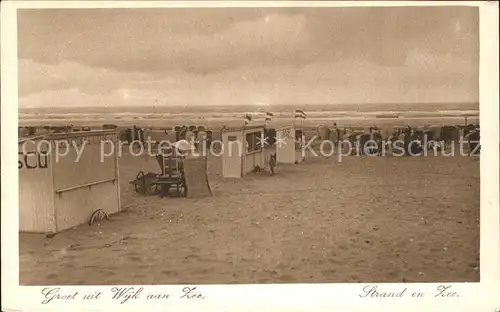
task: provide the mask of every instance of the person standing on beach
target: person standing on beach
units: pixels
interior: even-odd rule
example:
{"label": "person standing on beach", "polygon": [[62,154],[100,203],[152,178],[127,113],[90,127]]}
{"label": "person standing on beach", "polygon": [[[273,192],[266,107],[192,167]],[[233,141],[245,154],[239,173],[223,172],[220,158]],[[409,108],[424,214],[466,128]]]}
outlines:
{"label": "person standing on beach", "polygon": [[334,147],[334,151],[336,151],[338,150],[339,140],[339,130],[335,121],[333,124],[333,125],[331,137],[332,137],[332,142]]}
{"label": "person standing on beach", "polygon": [[397,156],[402,156],[406,155],[407,147],[406,143],[407,143],[408,139],[407,141],[406,136],[407,138],[406,131],[404,131],[398,130],[398,138],[396,143],[397,143],[398,147],[402,147],[402,149],[400,151],[401,154]]}
{"label": "person standing on beach", "polygon": [[351,143],[349,139],[350,137],[350,129],[348,128],[346,128],[343,135],[341,145],[342,143],[342,154],[347,155],[351,155],[352,149]]}
{"label": "person standing on beach", "polygon": [[275,153],[271,153],[269,157],[269,159],[268,163],[271,173],[272,176],[275,175],[276,159],[276,155]]}
{"label": "person standing on beach", "polygon": [[200,129],[197,134],[196,143],[197,147],[197,151],[202,151],[204,146],[206,147],[207,133],[202,129]]}
{"label": "person standing on beach", "polygon": [[195,141],[194,143],[195,137],[193,131],[190,131],[192,130],[188,128],[185,133],[185,139],[193,148]]}

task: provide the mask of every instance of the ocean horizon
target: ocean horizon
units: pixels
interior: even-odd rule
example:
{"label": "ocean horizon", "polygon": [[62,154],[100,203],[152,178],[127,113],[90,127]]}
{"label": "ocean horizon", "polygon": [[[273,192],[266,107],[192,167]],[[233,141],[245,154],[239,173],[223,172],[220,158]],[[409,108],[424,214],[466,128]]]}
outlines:
{"label": "ocean horizon", "polygon": [[110,113],[114,114],[141,113],[145,114],[150,113],[165,113],[169,114],[190,113],[241,113],[252,112],[256,113],[263,112],[284,113],[299,109],[309,112],[358,112],[365,113],[376,112],[380,113],[391,112],[405,112],[412,111],[419,112],[474,111],[479,111],[479,102],[474,102],[416,103],[368,103],[346,104],[285,104],[263,105],[254,105],[250,104],[244,105],[177,105],[173,106],[159,105],[109,106],[80,106],[70,105],[62,107],[19,107],[19,113],[24,114],[53,114],[76,113]]}
{"label": "ocean horizon", "polygon": [[336,122],[340,124],[358,125],[367,124],[440,124],[444,123],[457,124],[475,122],[479,121],[479,103],[432,103],[408,104],[386,103],[356,104],[341,104],[331,105],[319,104],[297,105],[248,105],[188,106],[137,106],[105,107],[83,107],[19,108],[19,125],[24,126],[76,124],[74,125],[96,126],[108,123],[124,126],[137,125],[148,127],[157,127],[165,125],[184,124],[199,124],[212,125],[227,124],[236,125],[244,122],[244,116],[249,114],[255,122],[264,122],[266,113],[271,111],[274,115],[270,124],[281,125],[290,123],[294,116],[294,109],[300,109],[306,112],[308,118],[302,123],[309,126],[316,124],[331,123]]}

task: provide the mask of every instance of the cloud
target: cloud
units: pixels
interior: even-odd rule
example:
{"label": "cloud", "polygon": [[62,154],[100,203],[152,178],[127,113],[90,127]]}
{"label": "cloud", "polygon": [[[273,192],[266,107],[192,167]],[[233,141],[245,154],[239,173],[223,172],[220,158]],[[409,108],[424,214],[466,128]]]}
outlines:
{"label": "cloud", "polygon": [[[286,65],[276,68],[265,66],[239,68],[202,75],[176,70],[167,71],[161,74],[143,73],[122,73],[116,70],[104,70],[100,68],[94,68],[75,63],[65,63],[58,65],[42,65],[30,62],[36,72],[47,73],[44,87],[35,86],[29,90],[25,89],[19,105],[27,107],[42,106],[62,106],[75,105],[79,106],[160,105],[233,105],[263,102],[273,104],[311,104],[375,102],[393,102],[478,101],[478,72],[473,68],[457,70],[460,59],[447,56],[441,57],[432,57],[418,50],[411,53],[402,67],[388,67],[366,62],[322,62],[312,63],[298,69],[292,65]],[[29,86],[22,78],[27,77],[30,82],[33,76],[27,66],[20,77],[22,86]]]}
{"label": "cloud", "polygon": [[478,101],[478,8],[457,7],[379,8],[285,8],[96,10],[19,10],[19,92],[23,106],[77,105],[81,106],[130,104],[149,105],[156,103],[167,105],[192,104],[206,105],[262,102],[280,104],[310,104],[354,102]]}
{"label": "cloud", "polygon": [[150,12],[114,10],[107,15],[102,12],[70,12],[69,17],[58,12],[42,14],[33,11],[20,13],[19,22],[19,58],[31,58],[43,63],[57,63],[65,60],[95,66],[117,69],[121,71],[158,71],[174,69],[204,73],[208,71],[223,70],[230,67],[259,62],[273,62],[279,59],[288,59],[288,54],[298,53],[306,47],[301,29],[304,24],[304,17],[296,15],[265,14],[259,11],[248,11],[240,9],[236,17],[222,11],[207,10],[201,13],[201,20],[194,19],[195,15],[181,19],[169,10],[167,14],[157,14]]}
{"label": "cloud", "polygon": [[[359,7],[355,8],[309,8],[157,9],[67,10],[21,10],[19,14],[19,54],[21,58],[31,58],[43,63],[54,63],[68,61],[125,71],[155,72],[176,69],[204,74],[242,66],[294,64],[299,67],[317,61],[333,62],[348,59],[365,60],[386,66],[401,66],[404,62],[407,52],[416,48],[425,48],[436,54],[451,53],[467,58],[477,52],[478,28],[478,8],[456,7],[409,7],[381,8]],[[458,32],[455,26],[458,22],[462,26]]]}
{"label": "cloud", "polygon": [[[43,64],[30,59],[20,59],[18,64],[19,68],[19,95],[23,96],[44,91],[53,91],[69,89],[78,89],[83,92],[91,94],[104,94],[112,92],[116,89],[128,84],[157,78],[155,75],[135,72],[127,73],[122,72],[109,68],[94,67],[70,61],[65,61],[58,64]],[[172,81],[170,79],[163,77],[163,81]]]}

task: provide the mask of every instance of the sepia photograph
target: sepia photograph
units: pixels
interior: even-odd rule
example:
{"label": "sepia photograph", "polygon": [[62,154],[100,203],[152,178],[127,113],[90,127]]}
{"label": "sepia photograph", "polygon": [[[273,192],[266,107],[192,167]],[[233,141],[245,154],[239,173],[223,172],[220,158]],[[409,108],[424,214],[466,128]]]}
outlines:
{"label": "sepia photograph", "polygon": [[[19,285],[125,285],[366,283],[480,283],[480,154],[479,7],[452,6],[264,7],[71,8],[17,9],[19,230]],[[362,288],[365,296],[377,296],[376,289]]]}

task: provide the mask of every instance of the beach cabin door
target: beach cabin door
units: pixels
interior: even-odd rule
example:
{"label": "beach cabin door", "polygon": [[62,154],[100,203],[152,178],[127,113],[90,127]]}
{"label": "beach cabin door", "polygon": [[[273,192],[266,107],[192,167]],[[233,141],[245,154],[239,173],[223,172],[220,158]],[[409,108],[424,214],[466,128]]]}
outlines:
{"label": "beach cabin door", "polygon": [[278,129],[277,133],[276,152],[276,161],[279,163],[290,164],[294,164],[296,159],[295,130],[293,127],[286,127]]}
{"label": "beach cabin door", "polygon": [[241,155],[240,146],[241,142],[238,141],[238,137],[234,135],[228,135],[224,141],[223,170],[223,177],[228,178],[240,178],[242,174],[242,159]]}

